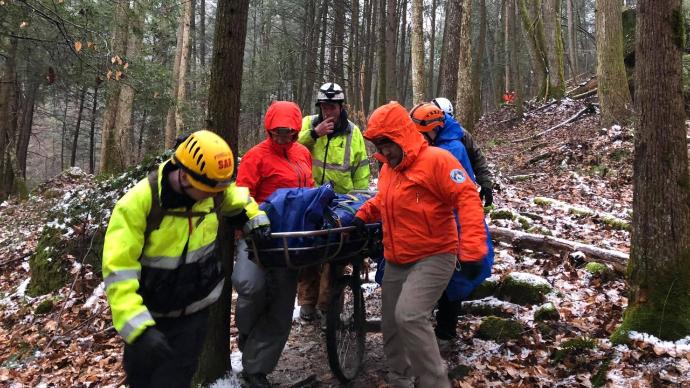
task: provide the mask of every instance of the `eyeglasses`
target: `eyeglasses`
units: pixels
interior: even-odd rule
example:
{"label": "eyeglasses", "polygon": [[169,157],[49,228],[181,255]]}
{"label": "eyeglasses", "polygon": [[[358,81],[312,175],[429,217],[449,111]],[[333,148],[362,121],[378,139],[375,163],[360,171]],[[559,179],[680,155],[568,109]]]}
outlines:
{"label": "eyeglasses", "polygon": [[269,132],[279,135],[284,136],[293,134],[293,133],[297,131],[290,128],[284,127],[280,127],[278,128],[274,128],[269,130]]}

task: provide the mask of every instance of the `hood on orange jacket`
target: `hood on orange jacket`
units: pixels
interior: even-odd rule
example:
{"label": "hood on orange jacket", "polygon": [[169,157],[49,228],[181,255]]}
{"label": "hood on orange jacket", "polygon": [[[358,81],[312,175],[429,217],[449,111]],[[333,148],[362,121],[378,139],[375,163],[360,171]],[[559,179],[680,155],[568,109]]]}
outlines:
{"label": "hood on orange jacket", "polygon": [[[391,102],[378,108],[370,116],[367,129],[363,135],[364,138],[373,142],[378,139],[385,137],[391,140],[401,147],[403,154],[403,159],[395,169],[402,170],[411,164],[422,150],[429,147],[423,136],[416,129],[407,111],[403,106],[396,102]],[[372,156],[384,163],[388,162],[384,156],[377,152]]]}
{"label": "hood on orange jacket", "polygon": [[[377,195],[365,203],[356,214],[366,222],[382,221],[383,229],[384,257],[390,262],[400,264],[412,263],[432,255],[444,253],[458,254],[462,262],[481,261],[487,251],[483,209],[476,187],[458,161],[448,151],[435,147],[429,147],[410,119],[407,110],[396,101],[375,109],[370,118],[364,137],[370,141],[387,138],[396,143],[403,151],[402,161],[392,169],[384,156],[378,153],[373,156],[384,162],[379,178]],[[459,240],[454,214],[456,208],[461,230]]]}
{"label": "hood on orange jacket", "polygon": [[[278,152],[283,153],[290,149],[297,140],[301,128],[302,120],[302,114],[298,105],[291,101],[273,101],[264,115],[264,126],[269,144]],[[292,142],[285,144],[279,144],[274,141],[271,135],[271,131],[278,128],[288,128],[292,129]]]}

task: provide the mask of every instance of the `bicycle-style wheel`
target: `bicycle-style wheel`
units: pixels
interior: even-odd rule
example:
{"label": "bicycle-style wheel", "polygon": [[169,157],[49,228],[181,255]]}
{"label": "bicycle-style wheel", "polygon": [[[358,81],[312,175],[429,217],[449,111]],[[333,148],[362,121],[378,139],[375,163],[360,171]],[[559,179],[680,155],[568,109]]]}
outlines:
{"label": "bicycle-style wheel", "polygon": [[329,365],[334,375],[343,383],[347,383],[356,377],[360,369],[364,357],[365,345],[365,316],[363,296],[359,275],[352,276],[348,275],[339,279],[334,287],[327,316],[326,341]]}

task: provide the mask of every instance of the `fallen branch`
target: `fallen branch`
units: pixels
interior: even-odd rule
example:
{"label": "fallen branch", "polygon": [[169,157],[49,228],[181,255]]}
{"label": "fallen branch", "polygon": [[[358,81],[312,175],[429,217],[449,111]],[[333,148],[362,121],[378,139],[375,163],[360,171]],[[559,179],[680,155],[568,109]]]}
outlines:
{"label": "fallen branch", "polygon": [[624,273],[625,271],[629,255],[619,251],[605,249],[594,246],[545,235],[527,233],[501,227],[491,226],[489,228],[494,240],[511,243],[515,247],[521,249],[527,249],[559,255],[564,252],[570,252],[579,251],[585,254],[584,260],[590,262],[599,262],[609,264],[618,272]]}
{"label": "fallen branch", "polygon": [[512,141],[511,143],[523,142],[524,141],[529,140],[540,137],[547,133],[559,128],[563,126],[576,121],[587,115],[595,112],[594,106],[591,104],[587,104],[587,106],[565,121],[549,128],[534,135]]}
{"label": "fallen branch", "polygon": [[552,155],[552,152],[551,151],[547,151],[532,158],[526,163],[528,164],[532,164],[548,158]]}
{"label": "fallen branch", "polygon": [[596,94],[598,90],[599,89],[595,88],[586,92],[573,96],[570,98],[574,100],[583,99]]}

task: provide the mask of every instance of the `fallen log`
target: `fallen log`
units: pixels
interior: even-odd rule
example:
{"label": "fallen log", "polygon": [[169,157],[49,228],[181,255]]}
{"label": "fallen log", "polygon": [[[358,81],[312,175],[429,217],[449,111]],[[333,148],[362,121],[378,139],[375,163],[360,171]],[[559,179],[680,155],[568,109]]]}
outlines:
{"label": "fallen log", "polygon": [[596,94],[598,90],[596,87],[595,89],[576,95],[572,96],[571,99],[575,100],[587,98],[588,97]]}
{"label": "fallen log", "polygon": [[625,272],[629,255],[619,251],[605,249],[590,245],[584,244],[555,237],[528,233],[500,227],[490,226],[489,229],[494,240],[506,242],[511,244],[518,249],[526,249],[559,255],[565,252],[570,253],[575,251],[579,251],[585,254],[584,260],[590,262],[597,262],[609,264],[617,271],[621,273]]}
{"label": "fallen log", "polygon": [[587,104],[587,106],[565,121],[549,128],[534,135],[512,141],[511,143],[516,143],[525,141],[540,137],[547,133],[559,128],[563,126],[576,121],[587,115],[595,112],[594,104]]}

